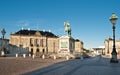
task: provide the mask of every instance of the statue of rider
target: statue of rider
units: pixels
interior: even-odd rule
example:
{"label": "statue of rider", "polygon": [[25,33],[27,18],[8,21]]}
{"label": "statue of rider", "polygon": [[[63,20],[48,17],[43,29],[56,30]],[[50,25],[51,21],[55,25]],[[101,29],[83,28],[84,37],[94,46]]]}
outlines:
{"label": "statue of rider", "polygon": [[69,37],[70,35],[71,37],[71,32],[70,23],[66,22],[64,22],[65,30],[66,33],[67,31]]}

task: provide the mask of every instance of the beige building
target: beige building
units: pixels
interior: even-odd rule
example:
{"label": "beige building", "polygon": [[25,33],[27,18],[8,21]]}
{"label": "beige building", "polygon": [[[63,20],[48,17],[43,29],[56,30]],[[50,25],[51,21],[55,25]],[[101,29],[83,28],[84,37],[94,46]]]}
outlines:
{"label": "beige building", "polygon": [[[51,32],[47,31],[43,31],[31,30],[21,30],[13,34],[10,34],[10,39],[9,43],[12,45],[14,45],[21,48],[26,49],[28,49],[31,54],[35,54],[37,56],[41,56],[39,55],[46,54],[57,53],[60,49],[59,50],[60,46],[59,41],[60,40],[58,36],[57,36]],[[72,46],[73,51],[75,50],[79,52],[81,52],[83,49],[83,42],[82,42],[78,40],[73,40],[74,42],[73,47],[74,45],[74,49]]]}
{"label": "beige building", "polygon": [[[113,39],[111,38],[109,38],[104,41],[105,47],[105,55],[110,56],[111,58],[111,53],[113,49]],[[120,40],[115,40],[116,46],[116,50],[118,54],[119,57],[120,55]]]}
{"label": "beige building", "polygon": [[79,53],[83,52],[83,42],[78,39],[76,39],[75,42],[75,52],[78,52]]}

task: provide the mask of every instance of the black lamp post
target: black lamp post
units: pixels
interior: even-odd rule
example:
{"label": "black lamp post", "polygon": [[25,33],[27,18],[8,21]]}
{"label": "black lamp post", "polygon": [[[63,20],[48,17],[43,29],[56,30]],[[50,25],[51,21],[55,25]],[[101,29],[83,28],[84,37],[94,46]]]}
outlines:
{"label": "black lamp post", "polygon": [[4,36],[6,32],[4,28],[3,28],[1,32],[3,36],[2,38],[4,39]]}
{"label": "black lamp post", "polygon": [[4,36],[6,32],[4,28],[1,30],[2,36],[3,34],[2,41],[2,51],[1,54],[2,52],[1,56],[5,56],[4,44]]}
{"label": "black lamp post", "polygon": [[117,54],[115,44],[115,25],[118,18],[115,14],[116,13],[112,13],[112,15],[109,20],[110,20],[112,24],[113,34],[113,49],[111,55],[112,53],[112,57],[110,61],[112,63],[118,63],[117,56]]}

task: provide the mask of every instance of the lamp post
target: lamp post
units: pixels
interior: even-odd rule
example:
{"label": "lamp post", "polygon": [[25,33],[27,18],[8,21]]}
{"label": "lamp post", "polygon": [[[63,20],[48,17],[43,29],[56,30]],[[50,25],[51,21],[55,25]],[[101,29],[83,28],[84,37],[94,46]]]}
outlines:
{"label": "lamp post", "polygon": [[2,41],[2,47],[1,56],[5,56],[4,43],[4,36],[6,32],[4,28],[1,30],[2,36],[3,34]]}
{"label": "lamp post", "polygon": [[3,36],[2,38],[4,39],[4,36],[6,32],[4,28],[1,30],[1,32]]}
{"label": "lamp post", "polygon": [[112,13],[112,15],[109,20],[110,20],[112,24],[113,34],[113,49],[111,55],[112,53],[112,57],[110,61],[112,63],[118,63],[117,56],[117,54],[115,44],[115,25],[118,18],[115,14],[116,13]]}

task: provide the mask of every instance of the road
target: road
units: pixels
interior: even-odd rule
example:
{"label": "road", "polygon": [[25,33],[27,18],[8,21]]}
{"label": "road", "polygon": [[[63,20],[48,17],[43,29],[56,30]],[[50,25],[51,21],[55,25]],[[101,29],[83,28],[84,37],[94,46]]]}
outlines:
{"label": "road", "polygon": [[93,58],[82,59],[84,60],[76,59],[71,60],[58,63],[55,64],[41,69],[39,69],[35,71],[30,72],[23,75],[120,75],[120,70],[119,72],[120,68],[120,63],[114,64],[109,62],[110,60],[111,59],[104,58],[100,56],[97,56]]}

